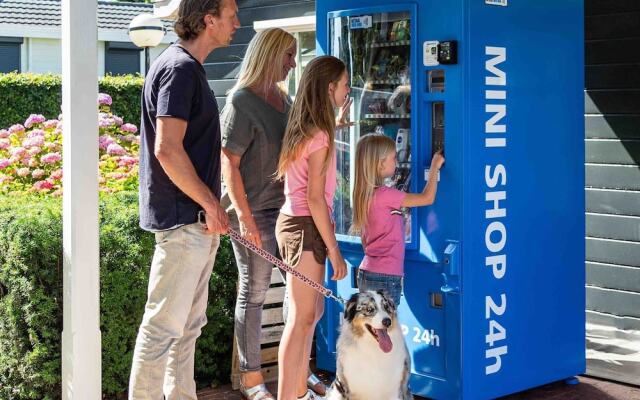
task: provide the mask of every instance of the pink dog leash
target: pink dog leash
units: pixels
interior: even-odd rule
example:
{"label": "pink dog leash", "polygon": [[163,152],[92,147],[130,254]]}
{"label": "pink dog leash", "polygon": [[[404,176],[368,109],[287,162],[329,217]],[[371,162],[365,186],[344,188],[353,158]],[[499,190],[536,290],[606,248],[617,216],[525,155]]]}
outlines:
{"label": "pink dog leash", "polygon": [[[304,275],[263,249],[259,248],[254,244],[241,236],[238,232],[230,228],[228,230],[228,235],[233,239],[238,242],[259,256],[294,276],[304,283],[317,291],[326,297],[334,300],[343,305],[347,302],[344,299],[338,295],[334,295],[331,290],[311,280]],[[198,214],[198,220],[202,225],[204,222],[204,214],[201,210]]]}
{"label": "pink dog leash", "polygon": [[343,305],[345,304],[345,300],[338,295],[334,295],[331,290],[311,280],[304,275],[263,249],[260,248],[251,242],[244,238],[237,232],[230,228],[229,227],[228,232],[230,237],[240,243],[259,256],[294,276],[307,285],[319,292],[326,297],[334,300]]}

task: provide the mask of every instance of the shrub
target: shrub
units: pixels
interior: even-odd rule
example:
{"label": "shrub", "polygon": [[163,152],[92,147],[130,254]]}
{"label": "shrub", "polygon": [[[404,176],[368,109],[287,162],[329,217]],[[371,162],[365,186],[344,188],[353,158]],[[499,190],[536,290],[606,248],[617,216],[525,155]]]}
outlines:
{"label": "shrub", "polygon": [[[0,399],[56,399],[60,397],[62,311],[62,227],[60,198],[22,196],[9,199],[0,197]],[[137,193],[124,192],[102,197],[100,203],[100,263],[102,355],[102,389],[106,398],[121,397],[127,387],[135,339],[145,304],[149,267],[154,247],[153,235],[140,229],[138,225]],[[197,343],[196,362],[196,375],[203,383],[227,382],[230,373],[236,274],[233,255],[228,239],[223,238],[210,282],[209,305],[207,311],[209,321]]]}
{"label": "shrub", "polygon": [[[0,123],[0,128],[5,128],[24,120],[32,113],[42,114],[48,119],[56,118],[61,113],[61,76],[52,74],[14,73],[0,74]],[[106,76],[99,79],[99,91],[110,94],[113,98],[115,105],[112,111],[127,121],[138,124],[140,120],[140,98],[142,86],[144,79],[139,75],[128,75],[126,76]]]}
{"label": "shrub", "polygon": [[[0,129],[0,193],[20,194],[26,192],[57,195],[61,194],[62,178],[62,122],[57,119],[47,120],[43,115],[31,114],[23,124],[14,124],[8,129]],[[138,184],[138,165],[139,137],[135,135],[138,127],[129,123],[123,123],[123,119],[111,113],[112,99],[110,95],[100,93],[98,99],[100,110],[98,122],[99,132],[98,144],[99,148],[100,190],[110,192],[136,189]]]}

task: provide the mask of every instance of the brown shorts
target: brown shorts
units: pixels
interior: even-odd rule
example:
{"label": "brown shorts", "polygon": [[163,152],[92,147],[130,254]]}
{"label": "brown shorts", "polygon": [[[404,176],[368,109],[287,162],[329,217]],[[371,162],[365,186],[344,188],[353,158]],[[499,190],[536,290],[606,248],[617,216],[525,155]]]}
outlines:
{"label": "brown shorts", "polygon": [[316,262],[324,265],[327,255],[327,249],[322,238],[319,233],[311,216],[291,216],[280,213],[277,219],[276,226],[276,238],[282,259],[285,263],[293,267],[297,266],[301,258],[302,251],[312,251]]}

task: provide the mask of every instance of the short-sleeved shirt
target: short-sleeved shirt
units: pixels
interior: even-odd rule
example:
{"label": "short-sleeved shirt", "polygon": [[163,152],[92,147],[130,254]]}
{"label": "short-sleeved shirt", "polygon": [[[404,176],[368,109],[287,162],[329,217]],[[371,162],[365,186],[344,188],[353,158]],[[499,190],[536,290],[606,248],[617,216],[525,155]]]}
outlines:
{"label": "short-sleeved shirt", "polygon": [[[278,111],[261,97],[248,88],[238,89],[228,100],[221,114],[222,136],[222,147],[241,157],[240,170],[242,181],[249,205],[252,211],[257,211],[271,209],[279,209],[284,202],[284,185],[282,181],[274,180],[277,167],[291,102],[289,98],[285,98],[285,106],[283,112]],[[222,196],[221,205],[229,211],[233,208],[228,194],[225,190]]]}
{"label": "short-sleeved shirt", "polygon": [[397,189],[382,186],[375,189],[373,197],[371,201],[366,225],[362,231],[362,242],[365,255],[360,268],[370,272],[401,276],[404,276],[404,255],[405,251],[403,218],[400,209],[406,193]]}
{"label": "short-sleeved shirt", "polygon": [[[304,146],[304,148],[299,157],[290,164],[285,175],[284,184],[285,202],[281,209],[282,213],[292,216],[310,216],[311,214],[308,204],[307,197],[308,175],[308,166],[309,156],[313,153],[323,148],[329,148],[329,136],[324,132],[318,130],[314,135]],[[326,173],[326,180],[324,193],[326,202],[332,214],[333,210],[333,199],[337,184],[336,173],[336,157],[334,149],[334,154],[331,154],[328,167]]]}
{"label": "short-sleeved shirt", "polygon": [[166,116],[188,121],[183,142],[183,146],[199,177],[218,199],[220,198],[220,155],[221,147],[219,114],[215,96],[209,87],[203,66],[181,46],[174,44],[165,50],[153,63],[146,77],[142,95],[141,132],[139,185],[140,225],[144,230],[155,231],[168,230],[197,221],[197,214],[201,207],[178,188],[167,175],[154,154],[156,134],[156,118]]}

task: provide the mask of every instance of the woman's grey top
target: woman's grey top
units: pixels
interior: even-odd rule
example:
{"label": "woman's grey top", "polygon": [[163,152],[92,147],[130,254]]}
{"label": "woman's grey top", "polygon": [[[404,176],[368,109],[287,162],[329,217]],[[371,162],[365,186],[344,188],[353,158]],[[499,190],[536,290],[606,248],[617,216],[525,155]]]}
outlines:
{"label": "woman's grey top", "polygon": [[[285,103],[284,112],[278,111],[261,97],[248,88],[244,88],[236,91],[226,103],[221,114],[222,140],[222,147],[234,154],[241,156],[240,171],[249,205],[252,211],[271,209],[279,209],[285,201],[283,182],[274,180],[291,103],[291,99],[287,97]],[[227,190],[223,188],[221,204],[228,211],[233,209]]]}

